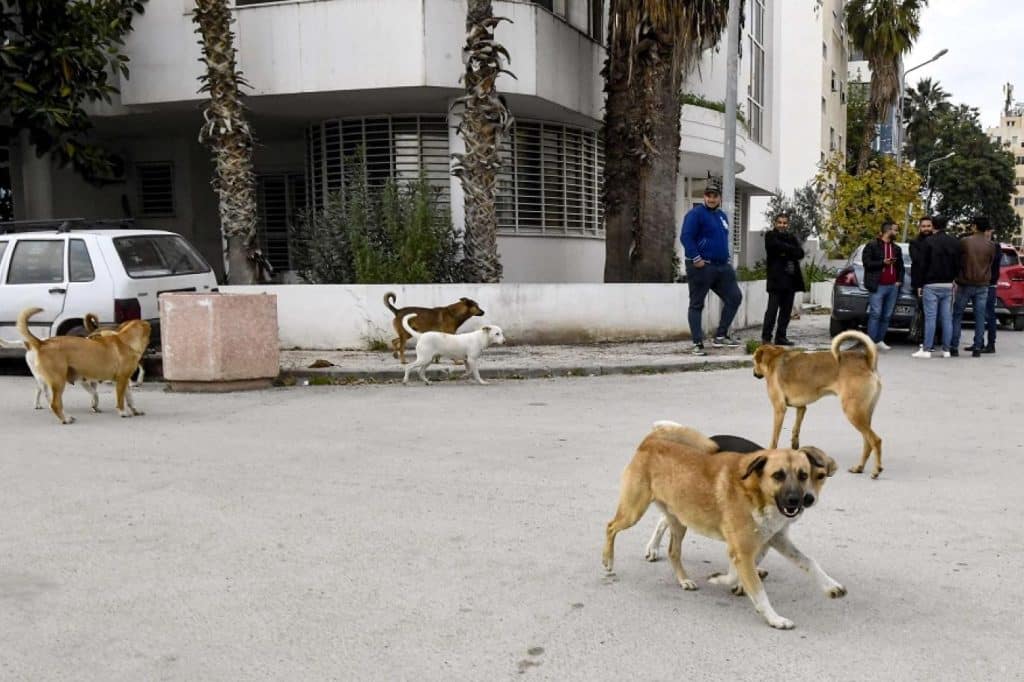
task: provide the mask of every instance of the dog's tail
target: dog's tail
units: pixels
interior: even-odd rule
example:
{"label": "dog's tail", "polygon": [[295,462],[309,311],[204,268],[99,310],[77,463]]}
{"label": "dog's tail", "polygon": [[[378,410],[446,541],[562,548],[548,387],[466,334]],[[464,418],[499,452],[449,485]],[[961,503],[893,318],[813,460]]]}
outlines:
{"label": "dog's tail", "polygon": [[410,335],[414,339],[418,340],[421,335],[421,333],[413,329],[410,325],[408,319],[416,317],[416,313],[408,313],[402,317],[401,322],[403,327]]}
{"label": "dog's tail", "polygon": [[19,316],[17,322],[17,328],[26,345],[30,350],[37,351],[41,344],[41,340],[33,335],[28,326],[28,320],[44,309],[36,307],[34,308],[28,308],[22,311]]}
{"label": "dog's tail", "polygon": [[83,325],[87,334],[91,334],[99,328],[99,323],[98,316],[93,313],[88,313],[84,316]]}
{"label": "dog's tail", "polygon": [[383,301],[386,306],[392,313],[397,315],[399,311],[394,305],[396,298],[395,292],[387,292],[384,296]]}
{"label": "dog's tail", "polygon": [[877,358],[878,354],[876,344],[865,334],[859,331],[853,330],[848,330],[841,333],[834,337],[831,344],[831,351],[837,362],[840,360],[840,347],[844,341],[852,339],[860,343],[865,349],[869,365],[873,371],[877,370]]}

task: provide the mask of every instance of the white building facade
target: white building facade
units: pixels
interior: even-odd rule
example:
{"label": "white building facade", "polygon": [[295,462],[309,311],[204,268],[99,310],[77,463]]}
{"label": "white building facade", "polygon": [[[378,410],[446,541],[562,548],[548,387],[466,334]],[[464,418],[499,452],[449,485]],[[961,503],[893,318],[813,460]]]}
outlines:
{"label": "white building facade", "polygon": [[[460,229],[463,223],[463,197],[459,181],[450,175],[450,154],[463,151],[449,107],[460,96],[466,0],[235,0],[234,27],[239,67],[250,86],[245,100],[257,141],[255,164],[259,185],[260,241],[278,271],[290,270],[289,228],[300,209],[321,206],[327,193],[341,188],[349,155],[363,147],[369,183],[415,178],[424,171]],[[494,13],[514,20],[499,25],[495,36],[510,51],[515,79],[502,76],[497,83],[517,123],[505,147],[499,194],[499,250],[508,282],[597,282],[604,276],[604,232],[601,206],[603,81],[606,0],[494,0]],[[190,13],[195,0],[149,2],[126,43],[131,73],[114,105],[95,109],[97,137],[126,160],[125,173],[97,189],[16,141],[9,152],[16,219],[67,217],[133,217],[139,226],[173,230],[189,238],[219,270],[222,250],[210,152],[197,141],[203,98],[198,94],[201,51]],[[739,92],[749,127],[741,127],[737,148],[739,237],[748,229],[749,199],[777,186],[778,89],[776,48],[780,29],[779,0],[748,0]],[[724,133],[723,114],[702,106],[684,106],[677,221],[700,195],[706,173],[721,174]],[[721,100],[725,90],[725,48],[708,52],[685,90],[709,100]]]}
{"label": "white building facade", "polygon": [[[1016,194],[1012,195],[1010,199],[1015,212],[1024,224],[1024,102],[1017,102],[1001,111],[999,127],[988,128],[987,133],[992,140],[1013,155],[1015,171],[1015,184]],[[1014,246],[1021,247],[1024,236],[1024,228],[1020,228],[1017,233],[1006,237]]]}

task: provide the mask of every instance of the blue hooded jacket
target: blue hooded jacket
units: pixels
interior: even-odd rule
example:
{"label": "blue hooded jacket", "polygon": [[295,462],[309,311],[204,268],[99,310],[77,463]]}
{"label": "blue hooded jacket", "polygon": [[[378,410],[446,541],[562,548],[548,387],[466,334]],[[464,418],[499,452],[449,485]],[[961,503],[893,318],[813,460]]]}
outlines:
{"label": "blue hooded jacket", "polygon": [[730,247],[727,215],[720,209],[709,209],[705,204],[700,204],[689,211],[684,218],[680,236],[680,240],[684,248],[686,260],[691,261],[698,259],[720,264],[730,262]]}

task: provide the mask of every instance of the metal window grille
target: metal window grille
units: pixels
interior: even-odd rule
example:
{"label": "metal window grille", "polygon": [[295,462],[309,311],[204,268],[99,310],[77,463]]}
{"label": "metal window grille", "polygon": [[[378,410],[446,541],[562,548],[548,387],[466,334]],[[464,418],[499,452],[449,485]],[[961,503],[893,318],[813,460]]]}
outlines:
{"label": "metal window grille", "polygon": [[732,223],[730,226],[730,235],[733,255],[738,255],[742,253],[743,239],[742,241],[743,225],[743,215],[742,211],[744,200],[744,195],[737,189],[735,193],[733,213],[731,217]]}
{"label": "metal window grille", "polygon": [[497,181],[498,193],[497,206],[499,231],[508,234],[534,234],[602,236],[604,232],[601,192],[604,160],[603,143],[599,133],[557,123],[517,120],[499,152],[503,163]]}
{"label": "metal window grille", "polygon": [[162,217],[173,216],[175,212],[174,181],[174,168],[172,162],[159,162],[157,163],[144,163],[135,165],[140,213],[141,217]]}
{"label": "metal window grille", "polygon": [[763,113],[765,98],[765,33],[764,29],[765,21],[765,0],[753,0],[750,7],[751,15],[749,36],[751,64],[750,77],[750,82],[748,86],[748,102],[749,130],[751,139],[756,142],[761,143],[763,139]]}
{"label": "metal window grille", "polygon": [[359,150],[363,150],[367,185],[372,189],[380,189],[390,180],[400,182],[415,181],[422,171],[435,191],[439,207],[450,207],[450,164],[447,122],[445,116],[370,117],[328,120],[307,128],[307,172],[310,204],[317,209],[322,208],[328,192],[345,192],[345,175]]}
{"label": "metal window grille", "polygon": [[296,221],[298,212],[306,206],[306,179],[302,173],[261,174],[257,179],[258,222],[257,227],[257,239],[263,254],[276,270],[284,271],[291,268],[289,245],[290,232]]}

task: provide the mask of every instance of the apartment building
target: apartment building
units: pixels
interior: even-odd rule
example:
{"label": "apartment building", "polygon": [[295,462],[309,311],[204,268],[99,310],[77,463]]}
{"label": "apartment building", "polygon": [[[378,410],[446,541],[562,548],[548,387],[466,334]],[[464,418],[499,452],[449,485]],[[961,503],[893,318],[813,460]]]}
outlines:
{"label": "apartment building", "polygon": [[[464,150],[450,106],[461,93],[466,0],[235,0],[233,13],[239,66],[250,86],[246,102],[257,141],[255,164],[259,186],[259,236],[265,252],[287,281],[291,266],[289,231],[300,209],[321,207],[327,194],[342,187],[346,162],[359,146],[364,148],[369,183],[413,178],[424,171],[460,229],[463,223],[463,195],[459,181],[450,175],[450,154]],[[499,250],[508,282],[583,282],[603,279],[604,231],[601,204],[604,41],[607,17],[607,0],[494,0],[494,13],[514,20],[497,27],[497,39],[510,51],[515,79],[502,76],[497,84],[517,122],[502,151],[505,159],[499,186]],[[219,269],[223,261],[216,198],[210,186],[212,167],[209,151],[197,142],[203,99],[199,94],[200,51],[190,13],[195,0],[150,1],[127,42],[131,73],[114,104],[94,109],[97,137],[127,160],[125,172],[97,189],[16,141],[9,151],[15,218],[131,216],[140,226],[174,230],[188,236]],[[747,0],[740,82],[741,102],[747,120],[737,144],[737,249],[744,252],[750,197],[769,193],[777,186],[778,62],[780,0]],[[721,173],[725,117],[710,107],[683,106],[677,219],[700,198],[705,176]],[[706,100],[724,99],[726,54],[709,50],[685,90]]]}
{"label": "apartment building", "polygon": [[[1024,102],[1018,102],[1006,108],[1001,114],[999,126],[987,129],[987,133],[991,139],[1013,155],[1015,163],[1015,184],[1017,193],[1011,196],[1011,201],[1015,212],[1024,222]],[[1014,235],[1008,235],[1011,242],[1018,247],[1022,246],[1023,228]]]}

